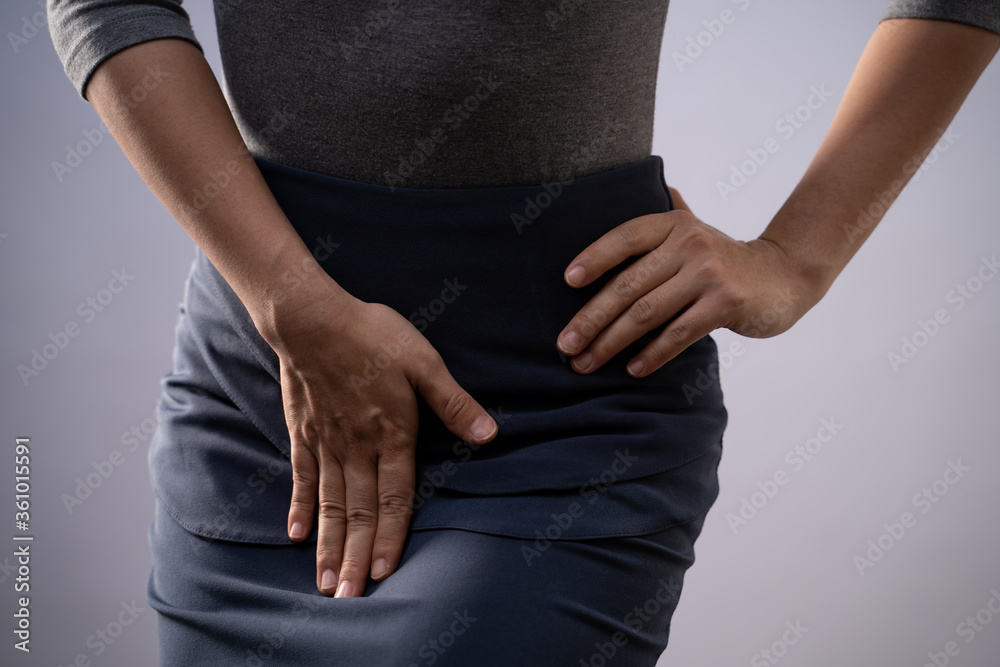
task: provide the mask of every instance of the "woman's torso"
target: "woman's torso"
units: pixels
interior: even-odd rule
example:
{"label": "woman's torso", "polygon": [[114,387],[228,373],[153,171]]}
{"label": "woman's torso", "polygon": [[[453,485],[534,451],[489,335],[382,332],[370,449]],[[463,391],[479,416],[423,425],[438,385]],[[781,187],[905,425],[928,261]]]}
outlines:
{"label": "woman's torso", "polygon": [[250,152],[280,163],[341,178],[409,188],[476,187],[531,184],[597,173],[647,157],[651,152],[656,79],[668,0],[633,0],[627,3],[594,3],[581,0],[455,2],[444,0],[379,0],[362,3],[334,2],[214,0],[227,97]]}

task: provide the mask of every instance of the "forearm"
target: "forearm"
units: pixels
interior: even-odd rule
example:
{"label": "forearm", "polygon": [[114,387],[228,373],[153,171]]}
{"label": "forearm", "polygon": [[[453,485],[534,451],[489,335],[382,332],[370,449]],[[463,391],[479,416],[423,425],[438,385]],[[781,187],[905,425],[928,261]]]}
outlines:
{"label": "forearm", "polygon": [[882,22],[876,29],[855,70],[826,137],[798,185],[759,238],[779,246],[791,264],[817,290],[815,300],[820,299],[883,216],[888,207],[938,141],[1000,45],[1000,34],[954,22],[918,19],[895,19]]}
{"label": "forearm", "polygon": [[[95,71],[84,92],[134,167],[160,201],[207,255],[244,303],[265,339],[277,340],[276,320],[280,312],[306,306],[310,299],[348,297],[321,269],[277,203],[247,149],[212,70],[198,48],[181,39],[157,39],[125,48],[102,63]],[[157,86],[141,85],[151,67],[161,72]],[[290,270],[299,278],[294,293],[286,289]],[[138,86],[147,92],[140,102],[131,93]]]}

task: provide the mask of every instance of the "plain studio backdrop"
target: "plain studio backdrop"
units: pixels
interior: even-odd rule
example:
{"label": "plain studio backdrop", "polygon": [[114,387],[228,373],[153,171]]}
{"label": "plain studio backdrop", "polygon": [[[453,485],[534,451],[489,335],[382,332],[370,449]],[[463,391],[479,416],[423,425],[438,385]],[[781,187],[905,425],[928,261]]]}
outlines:
{"label": "plain studio backdrop", "polygon": [[[996,201],[1000,168],[1000,69],[992,63],[951,125],[949,135],[826,295],[792,330],[776,338],[752,341],[722,329],[714,333],[724,360],[723,385],[730,414],[721,469],[721,495],[708,516],[660,665],[892,665],[920,667],[932,660],[962,667],[996,667],[1000,647],[1000,580],[1000,477],[997,333],[1000,328],[1000,279],[995,276],[1000,244]],[[30,31],[39,0],[14,0],[0,8],[3,136],[0,230],[2,438],[0,555],[1,663],[10,665],[68,665],[81,654],[94,665],[136,666],[156,664],[156,620],[144,597],[150,559],[146,537],[154,505],[147,469],[148,446],[160,378],[169,370],[177,311],[194,244],[160,204],[65,77],[45,28]],[[669,12],[661,59],[653,152],[665,158],[667,182],[681,190],[697,216],[738,239],[757,237],[791,191],[821,142],[851,73],[884,8],[884,2],[675,1]],[[31,438],[31,654],[13,649],[15,594],[14,447],[18,436]],[[184,4],[217,76],[222,77],[211,2],[190,0]],[[26,385],[17,370],[71,321],[80,331]],[[51,165],[88,136],[100,142],[67,174]],[[89,477],[100,484],[78,503],[65,503]],[[541,14],[558,2],[538,3]]]}

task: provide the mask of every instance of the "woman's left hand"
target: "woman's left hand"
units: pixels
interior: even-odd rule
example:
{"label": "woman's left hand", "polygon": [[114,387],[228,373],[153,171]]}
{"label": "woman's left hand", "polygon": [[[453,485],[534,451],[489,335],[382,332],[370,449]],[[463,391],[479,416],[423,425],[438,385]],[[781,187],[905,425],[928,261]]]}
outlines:
{"label": "woman's left hand", "polygon": [[671,211],[636,217],[612,229],[581,252],[568,266],[564,278],[572,288],[587,285],[631,256],[642,256],[615,276],[574,316],[556,340],[561,352],[573,356],[572,367],[580,373],[591,373],[648,331],[667,323],[659,335],[627,363],[628,373],[639,378],[657,370],[691,344],[721,326],[748,337],[765,338],[785,332],[821,298],[827,288],[807,279],[778,245],[768,240],[737,241],[695,217],[675,189],[670,187],[675,209]]}

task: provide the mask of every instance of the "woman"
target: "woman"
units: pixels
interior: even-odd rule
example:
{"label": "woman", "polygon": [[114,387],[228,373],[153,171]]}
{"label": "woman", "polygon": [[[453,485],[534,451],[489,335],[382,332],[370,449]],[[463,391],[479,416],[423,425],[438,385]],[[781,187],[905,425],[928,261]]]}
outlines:
{"label": "woman", "polygon": [[931,2],[892,2],[865,52],[821,150],[794,192],[759,239],[738,242],[697,219],[664,180],[660,158],[649,154],[656,73],[667,2],[621,5],[494,3],[467,7],[387,1],[363,7],[217,1],[215,7],[229,99],[224,98],[178,2],[50,1],[50,30],[69,77],[100,114],[139,173],[199,246],[182,305],[173,370],[165,379],[151,466],[159,503],[151,535],[150,603],[159,611],[162,665],[189,664],[653,664],[666,646],[670,619],[706,513],[715,500],[725,414],[712,331],[720,326],[755,338],[779,335],[817,303],[875,225],[855,219],[875,191],[899,192],[907,178],[900,166],[933,146],[1000,44],[1000,3],[960,9]]}

